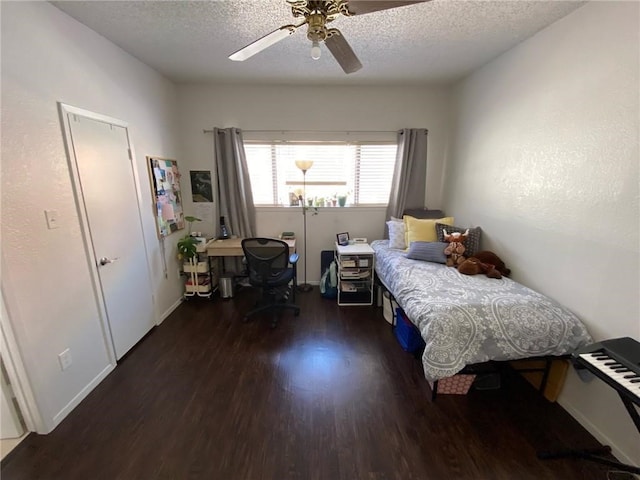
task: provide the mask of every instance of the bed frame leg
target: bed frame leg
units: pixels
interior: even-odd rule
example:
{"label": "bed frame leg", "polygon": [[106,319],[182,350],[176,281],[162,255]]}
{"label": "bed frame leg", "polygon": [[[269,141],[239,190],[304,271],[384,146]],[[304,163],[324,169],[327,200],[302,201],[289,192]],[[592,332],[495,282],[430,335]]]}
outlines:
{"label": "bed frame leg", "polygon": [[550,358],[546,358],[544,372],[543,370],[543,375],[539,388],[539,392],[543,394],[544,394],[546,386],[548,380],[552,365],[553,360]]}

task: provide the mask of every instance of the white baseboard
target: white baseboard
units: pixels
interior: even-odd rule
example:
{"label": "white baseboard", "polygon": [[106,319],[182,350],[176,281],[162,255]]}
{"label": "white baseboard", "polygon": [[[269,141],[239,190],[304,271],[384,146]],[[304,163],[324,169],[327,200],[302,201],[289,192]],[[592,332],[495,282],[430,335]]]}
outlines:
{"label": "white baseboard", "polygon": [[160,317],[156,325],[160,325],[179,305],[183,302],[184,298],[181,296],[178,300],[165,311]]}
{"label": "white baseboard", "polygon": [[46,434],[51,432],[74,408],[78,406],[81,401],[115,368],[115,365],[109,364],[92,380],[62,409],[52,419],[53,424],[46,427],[50,427],[44,432],[37,431],[41,434]]}
{"label": "white baseboard", "polygon": [[[45,420],[45,427],[46,431],[38,431],[38,433],[43,434],[49,433],[89,394],[116,366],[111,364],[106,367],[66,405],[54,416],[51,424]],[[167,311],[162,314],[157,325],[161,323],[182,303],[183,299],[181,296]]]}

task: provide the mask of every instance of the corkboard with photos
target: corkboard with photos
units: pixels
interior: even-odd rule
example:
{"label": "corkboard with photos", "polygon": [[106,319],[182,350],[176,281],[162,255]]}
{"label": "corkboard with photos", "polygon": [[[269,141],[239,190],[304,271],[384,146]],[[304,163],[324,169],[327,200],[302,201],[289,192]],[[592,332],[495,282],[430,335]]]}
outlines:
{"label": "corkboard with photos", "polygon": [[162,238],[167,236],[174,232],[185,228],[185,223],[183,210],[182,195],[180,187],[180,174],[176,160],[165,159],[161,158],[147,156],[152,191],[152,195],[154,200],[154,212],[156,219],[156,225],[158,237]]}

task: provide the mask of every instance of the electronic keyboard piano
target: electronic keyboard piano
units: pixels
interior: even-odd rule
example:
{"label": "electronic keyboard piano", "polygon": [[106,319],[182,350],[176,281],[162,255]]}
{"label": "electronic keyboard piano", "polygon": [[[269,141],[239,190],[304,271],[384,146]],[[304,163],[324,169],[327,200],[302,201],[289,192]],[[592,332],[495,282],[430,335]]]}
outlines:
{"label": "electronic keyboard piano", "polygon": [[632,402],[640,406],[640,342],[628,337],[608,340],[593,344],[574,353],[573,357],[579,366],[586,368],[608,384]]}
{"label": "electronic keyboard piano", "polygon": [[[640,342],[628,337],[624,337],[604,341],[592,344],[573,353],[572,357],[576,368],[585,368],[616,390],[640,434],[640,415],[634,404],[640,407]],[[615,467],[625,471],[640,474],[640,468],[604,458],[599,455],[610,453],[610,447],[606,446],[598,449],[584,450],[566,450],[555,452],[539,452],[538,457],[542,459],[553,459],[569,457],[580,458]]]}

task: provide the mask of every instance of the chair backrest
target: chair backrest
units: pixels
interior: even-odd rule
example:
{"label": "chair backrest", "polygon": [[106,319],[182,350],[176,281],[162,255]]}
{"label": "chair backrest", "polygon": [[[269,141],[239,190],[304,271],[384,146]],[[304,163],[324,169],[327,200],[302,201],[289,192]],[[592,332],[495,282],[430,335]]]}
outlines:
{"label": "chair backrest", "polygon": [[287,243],[281,240],[268,238],[247,238],[242,240],[241,244],[247,263],[249,274],[249,279],[252,284],[269,285],[271,280],[277,278],[282,271],[288,268],[289,262],[289,247]]}

